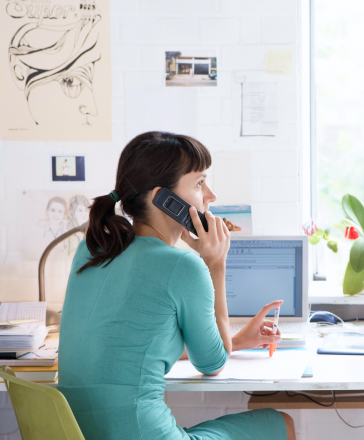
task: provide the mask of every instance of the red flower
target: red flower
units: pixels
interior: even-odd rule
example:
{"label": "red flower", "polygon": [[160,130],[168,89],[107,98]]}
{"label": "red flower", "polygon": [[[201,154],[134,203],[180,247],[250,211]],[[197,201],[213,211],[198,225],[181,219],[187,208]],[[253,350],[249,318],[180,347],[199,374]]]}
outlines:
{"label": "red flower", "polygon": [[351,226],[352,227],[347,226],[345,230],[345,238],[347,238],[353,240],[357,239],[359,237],[359,233],[358,231],[355,227]]}
{"label": "red flower", "polygon": [[317,230],[318,229],[316,225],[315,225],[313,221],[311,221],[311,223],[308,222],[303,225],[302,227],[306,235],[310,236],[314,235],[314,234]]}

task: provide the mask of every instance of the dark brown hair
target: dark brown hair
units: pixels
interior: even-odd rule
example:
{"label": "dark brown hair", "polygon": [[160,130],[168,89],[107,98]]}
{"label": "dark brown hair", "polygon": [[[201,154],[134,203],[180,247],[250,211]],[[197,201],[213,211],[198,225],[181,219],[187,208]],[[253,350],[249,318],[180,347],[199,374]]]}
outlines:
{"label": "dark brown hair", "polygon": [[[123,213],[142,223],[148,224],[147,193],[158,186],[172,190],[176,188],[181,177],[191,172],[198,172],[207,169],[211,166],[211,156],[207,148],[198,141],[190,137],[166,132],[155,131],[139,135],[130,141],[123,150],[119,160],[116,179],[115,190],[120,200]],[[106,262],[105,267],[109,264],[128,247],[135,237],[135,232],[130,222],[124,217],[115,214],[115,202],[109,194],[95,198],[90,210],[89,226],[86,235],[86,244],[93,258],[78,270],[78,274],[90,266],[99,266]]]}

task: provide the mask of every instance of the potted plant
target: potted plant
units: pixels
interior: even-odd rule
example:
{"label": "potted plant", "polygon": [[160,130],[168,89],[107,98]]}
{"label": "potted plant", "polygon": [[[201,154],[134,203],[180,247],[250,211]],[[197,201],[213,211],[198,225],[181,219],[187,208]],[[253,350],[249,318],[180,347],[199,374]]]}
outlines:
{"label": "potted plant", "polygon": [[352,296],[363,291],[364,287],[364,240],[363,236],[364,224],[364,208],[361,202],[357,198],[347,193],[342,199],[342,206],[347,218],[343,220],[344,225],[346,226],[345,237],[354,240],[350,250],[350,254],[349,261],[346,268],[343,284],[343,294]]}

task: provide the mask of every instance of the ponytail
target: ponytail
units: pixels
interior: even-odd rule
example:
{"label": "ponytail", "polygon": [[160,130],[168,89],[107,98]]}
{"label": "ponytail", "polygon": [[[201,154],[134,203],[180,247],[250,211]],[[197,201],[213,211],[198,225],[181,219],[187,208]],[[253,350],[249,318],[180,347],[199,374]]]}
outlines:
{"label": "ponytail", "polygon": [[110,195],[106,195],[95,198],[90,210],[90,214],[89,225],[86,234],[86,245],[93,258],[76,272],[79,274],[90,266],[99,266],[106,262],[105,267],[113,261],[113,259],[125,250],[133,240],[135,236],[135,232],[132,225],[125,217],[115,214],[115,201]]}

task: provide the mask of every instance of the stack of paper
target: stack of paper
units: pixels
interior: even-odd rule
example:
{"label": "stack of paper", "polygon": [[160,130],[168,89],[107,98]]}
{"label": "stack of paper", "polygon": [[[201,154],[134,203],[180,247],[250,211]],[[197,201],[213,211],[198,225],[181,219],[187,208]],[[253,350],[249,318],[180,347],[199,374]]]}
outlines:
{"label": "stack of paper", "polygon": [[26,352],[16,353],[16,359],[6,359],[0,360],[0,366],[4,365],[13,366],[52,366],[56,364],[58,360],[58,351],[59,339],[58,335],[52,334],[53,335],[48,335],[44,342],[44,345],[35,352]]}
{"label": "stack of paper", "polygon": [[25,302],[21,303],[0,303],[0,352],[12,352],[37,351],[43,344],[48,332],[45,324],[46,316],[46,302]]}

